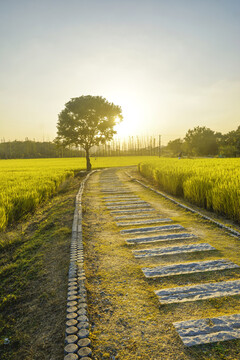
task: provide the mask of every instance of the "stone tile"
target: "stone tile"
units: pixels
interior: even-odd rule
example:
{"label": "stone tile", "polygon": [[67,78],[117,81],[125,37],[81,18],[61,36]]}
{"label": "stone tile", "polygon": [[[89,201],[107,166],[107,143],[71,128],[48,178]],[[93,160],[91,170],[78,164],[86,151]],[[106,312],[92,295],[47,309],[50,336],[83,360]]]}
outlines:
{"label": "stone tile", "polygon": [[177,246],[173,246],[157,248],[150,249],[134,250],[133,251],[134,256],[137,258],[141,258],[157,256],[173,255],[178,254],[196,252],[201,251],[205,251],[216,250],[215,248],[210,245],[206,243],[202,243],[200,244],[193,244]]}
{"label": "stone tile", "polygon": [[120,213],[130,213],[134,214],[142,212],[152,212],[156,210],[152,208],[142,208],[140,209],[131,209],[121,210],[117,210],[111,211],[111,213],[112,215]]}
{"label": "stone tile", "polygon": [[138,213],[140,214],[135,214],[135,211],[134,214],[122,215],[118,216],[114,216],[114,220],[127,220],[142,219],[142,218],[146,219],[146,217],[148,218],[157,216],[157,215],[153,213],[152,214],[150,213],[146,214]]}
{"label": "stone tile", "polygon": [[133,195],[108,195],[110,196],[105,196],[101,199],[104,199],[104,201],[114,200],[118,200],[123,199],[123,200],[128,199],[141,199],[137,196]]}
{"label": "stone tile", "polygon": [[104,205],[109,206],[125,205],[140,204],[148,204],[144,201],[140,200],[135,200],[129,199],[131,200],[121,201],[116,201],[108,202]]}
{"label": "stone tile", "polygon": [[240,280],[235,280],[233,281],[228,281],[213,283],[208,283],[197,285],[186,286],[173,288],[167,288],[163,290],[159,290],[155,291],[155,292],[158,297],[161,304],[165,304],[178,303],[193,301],[202,300],[212,298],[227,296],[238,295],[240,294]]}
{"label": "stone tile", "polygon": [[190,346],[211,343],[221,341],[225,341],[235,339],[240,339],[240,314],[234,314],[230,315],[212,318],[207,318],[196,320],[177,322],[173,323],[185,346]]}
{"label": "stone tile", "polygon": [[136,238],[128,239],[125,241],[129,244],[133,244],[150,243],[161,241],[172,241],[181,240],[198,238],[193,234],[185,233],[181,234],[173,233],[175,234],[161,235],[146,237]]}
{"label": "stone tile", "polygon": [[162,277],[169,276],[186,274],[202,272],[213,271],[223,270],[228,269],[239,268],[239,266],[228,260],[224,259],[218,259],[220,260],[200,261],[193,262],[187,263],[173,264],[165,266],[160,266],[152,268],[143,268],[142,270],[145,276],[150,278],[155,277]]}
{"label": "stone tile", "polygon": [[100,190],[102,193],[107,194],[107,193],[110,194],[128,194],[133,193],[129,190],[130,191],[126,190]]}
{"label": "stone tile", "polygon": [[131,203],[133,204],[125,205],[108,206],[107,205],[107,209],[110,210],[118,210],[131,209],[131,208],[135,209],[140,208],[151,207],[151,205],[147,203],[137,204]]}
{"label": "stone tile", "polygon": [[[166,222],[172,222],[172,220],[168,218],[154,218],[156,219],[152,218],[154,219],[149,219],[127,222],[117,222],[116,225],[120,227],[123,226],[123,227],[128,226],[133,226],[149,224],[154,224]],[[145,217],[146,219],[146,216]]]}
{"label": "stone tile", "polygon": [[185,230],[184,227],[178,224],[174,224],[176,225],[165,225],[159,226],[145,227],[141,228],[125,229],[120,231],[121,234],[141,233],[154,232],[163,231],[180,230]]}

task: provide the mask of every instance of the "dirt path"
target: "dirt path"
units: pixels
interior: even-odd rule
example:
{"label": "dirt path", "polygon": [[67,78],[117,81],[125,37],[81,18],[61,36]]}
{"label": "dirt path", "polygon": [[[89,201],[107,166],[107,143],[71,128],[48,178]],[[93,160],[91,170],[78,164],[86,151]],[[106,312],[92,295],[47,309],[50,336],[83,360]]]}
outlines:
{"label": "dirt path", "polygon": [[[126,175],[123,169],[111,169],[94,174],[88,182],[83,200],[84,212],[83,232],[85,249],[89,316],[91,324],[91,337],[94,359],[182,359],[238,359],[240,352],[240,340],[235,340],[188,347],[184,345],[173,323],[204,318],[211,318],[240,313],[239,295],[232,296],[232,287],[222,296],[215,295],[199,300],[193,298],[187,301],[178,294],[174,301],[169,301],[170,288],[197,286],[230,282],[239,287],[240,270],[234,266],[239,265],[239,239],[230,235],[196,215],[187,212],[150,191],[131,181]],[[149,256],[149,249],[157,250],[164,253],[157,256]],[[161,267],[154,271],[154,277],[145,277],[142,269],[147,268],[146,274],[151,276],[154,267]],[[200,245],[198,251],[189,250],[190,244],[193,248]],[[180,270],[175,264],[184,264],[185,268]],[[205,270],[199,266],[199,261],[204,261]],[[146,224],[125,223],[134,221],[143,222]],[[117,227],[118,222],[124,223]],[[136,252],[143,249],[145,252]],[[148,256],[139,257],[144,254]],[[155,219],[155,223],[150,220]],[[166,253],[171,250],[171,254]]]}

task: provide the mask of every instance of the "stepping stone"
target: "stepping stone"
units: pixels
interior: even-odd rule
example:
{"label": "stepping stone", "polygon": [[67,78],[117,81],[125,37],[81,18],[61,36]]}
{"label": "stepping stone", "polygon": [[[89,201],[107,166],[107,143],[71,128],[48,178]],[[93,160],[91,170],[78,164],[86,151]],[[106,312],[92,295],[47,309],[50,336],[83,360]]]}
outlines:
{"label": "stepping stone", "polygon": [[161,231],[178,230],[184,230],[184,227],[180,225],[176,224],[174,225],[170,225],[156,226],[140,228],[129,229],[125,229],[120,231],[121,234],[141,233],[152,232]]}
{"label": "stepping stone", "polygon": [[148,224],[155,224],[165,222],[171,222],[172,220],[168,218],[162,218],[154,219],[155,218],[151,219],[143,220],[128,222],[119,222],[115,224],[120,227],[121,226],[134,226]]}
{"label": "stepping stone", "polygon": [[[113,215],[119,213],[130,213],[134,214],[142,212],[152,212],[156,210],[152,208],[140,208],[142,209],[138,209],[124,210],[115,210],[110,213]],[[145,215],[146,217],[146,214]]]}
{"label": "stepping stone", "polygon": [[114,184],[117,184],[122,185],[122,182],[118,180],[120,179],[115,178],[111,178],[107,179],[101,180],[98,182],[101,184],[110,184],[112,185],[114,181]]}
{"label": "stepping stone", "polygon": [[182,234],[174,234],[162,235],[147,237],[136,238],[128,239],[125,241],[129,244],[136,244],[147,243],[151,243],[159,241],[169,241],[191,239],[197,238],[194,234],[184,233]]}
{"label": "stepping stone", "polygon": [[107,194],[105,193],[112,194],[129,194],[132,192],[129,190],[101,190],[101,192]]}
{"label": "stepping stone", "polygon": [[106,201],[113,200],[117,200],[124,199],[122,200],[129,199],[141,199],[138,196],[134,195],[108,195],[110,196],[105,196],[102,198]]}
{"label": "stepping stone", "polygon": [[215,283],[207,283],[199,285],[187,286],[173,288],[169,288],[162,290],[154,291],[158,297],[161,304],[165,304],[178,303],[193,301],[202,300],[212,298],[228,296],[236,295],[240,295],[240,280],[233,281],[226,281]]}
{"label": "stepping stone", "polygon": [[128,189],[124,186],[118,186],[110,187],[112,186],[105,187],[101,186],[101,190],[104,191],[113,191],[130,190]]}
{"label": "stepping stone", "polygon": [[119,202],[119,200],[116,202],[108,202],[105,204],[106,206],[123,205],[140,204],[148,204],[144,201],[140,200],[134,200],[130,199],[127,201],[123,201]]}
{"label": "stepping stone", "polygon": [[153,214],[143,214],[139,213],[141,214],[125,215],[115,216],[114,219],[117,220],[130,220],[137,219],[146,218],[146,216],[149,217],[153,217],[157,215]]}
{"label": "stepping stone", "polygon": [[136,258],[142,258],[156,256],[174,255],[176,254],[189,253],[201,251],[205,251],[216,250],[215,248],[210,245],[206,243],[201,243],[203,244],[193,244],[178,246],[172,246],[159,248],[147,249],[137,250],[133,250],[133,253]]}
{"label": "stepping stone", "polygon": [[113,206],[108,206],[106,207],[110,210],[115,210],[120,209],[118,210],[125,209],[138,208],[147,207],[151,207],[151,205],[147,203],[143,204],[135,204],[123,205],[119,206],[121,205]]}
{"label": "stepping stone", "polygon": [[195,320],[186,321],[178,322],[173,323],[185,346],[191,346],[210,343],[221,341],[225,341],[235,339],[240,339],[240,314],[235,314],[231,315],[212,318],[207,318]]}
{"label": "stepping stone", "polygon": [[186,263],[175,264],[164,266],[160,266],[152,268],[143,268],[142,270],[144,274],[147,278],[158,277],[162,277],[169,276],[186,274],[202,272],[215,271],[227,269],[239,268],[239,266],[228,260],[222,259],[218,259],[220,260],[201,261]]}

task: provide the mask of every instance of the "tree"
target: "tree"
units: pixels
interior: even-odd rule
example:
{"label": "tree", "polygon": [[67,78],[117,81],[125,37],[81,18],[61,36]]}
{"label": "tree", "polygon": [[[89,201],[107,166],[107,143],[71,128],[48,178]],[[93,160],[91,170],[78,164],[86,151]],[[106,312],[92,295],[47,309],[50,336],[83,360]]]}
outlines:
{"label": "tree", "polygon": [[116,124],[122,120],[121,107],[108,102],[106,99],[100,96],[91,96],[90,95],[73,98],[65,104],[64,110],[59,114],[59,118],[57,126],[57,136],[56,141],[57,143],[65,146],[70,145],[80,146],[85,150],[86,158],[87,171],[91,171],[91,165],[89,153],[90,148],[95,145],[103,144],[112,139],[113,135],[117,132],[113,128]]}
{"label": "tree", "polygon": [[168,142],[167,147],[167,149],[171,151],[173,155],[177,155],[181,153],[182,153],[183,149],[183,140],[179,138]]}
{"label": "tree", "polygon": [[205,156],[210,155],[216,155],[218,152],[218,142],[221,134],[220,133],[216,133],[210,129],[205,127],[198,127],[200,126],[196,127],[192,130],[188,130],[184,139],[185,141],[185,145],[188,152],[193,155]]}
{"label": "tree", "polygon": [[221,155],[229,157],[239,157],[240,155],[240,126],[238,126],[237,130],[230,131],[230,132],[223,136],[223,143],[221,149]]}

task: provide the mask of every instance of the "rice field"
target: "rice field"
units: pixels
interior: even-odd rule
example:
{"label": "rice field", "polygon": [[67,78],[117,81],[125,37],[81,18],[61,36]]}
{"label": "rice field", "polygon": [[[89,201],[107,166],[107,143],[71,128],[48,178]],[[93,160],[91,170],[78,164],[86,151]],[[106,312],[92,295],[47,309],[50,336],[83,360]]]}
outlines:
{"label": "rice field", "polygon": [[[60,184],[80,170],[85,169],[85,158],[64,158],[62,159],[35,159],[13,160],[0,160],[0,230],[4,230],[8,225],[24,217],[29,213],[34,211],[39,205],[53,196],[58,191]],[[150,159],[147,157],[104,157],[100,158],[91,158],[93,168],[99,168],[117,166],[122,166],[137,165],[143,159]]]}
{"label": "rice field", "polygon": [[161,158],[148,161],[144,161],[139,164],[138,168],[141,174],[149,179],[153,180],[161,189],[173,195],[182,197],[192,203],[209,210],[225,216],[240,223],[240,159],[184,159]]}

